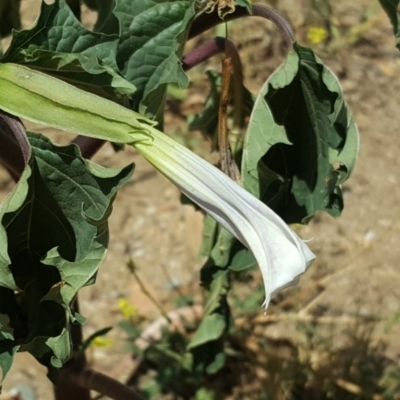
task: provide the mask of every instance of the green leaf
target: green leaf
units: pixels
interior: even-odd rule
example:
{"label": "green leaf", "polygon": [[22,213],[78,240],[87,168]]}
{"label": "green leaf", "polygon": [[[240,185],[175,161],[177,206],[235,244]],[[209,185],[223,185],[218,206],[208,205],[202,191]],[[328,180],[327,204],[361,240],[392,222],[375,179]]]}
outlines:
{"label": "green leaf", "polygon": [[251,1],[247,0],[235,0],[236,6],[238,6],[246,8],[249,14],[252,14],[251,3]]}
{"label": "green leaf", "polygon": [[216,242],[211,252],[210,257],[215,265],[219,267],[226,267],[230,260],[230,255],[232,247],[237,241],[234,235],[225,229],[220,227]]}
{"label": "green leaf", "polygon": [[399,0],[379,0],[379,2],[385,11],[388,16],[393,27],[394,32],[396,40],[396,46],[400,51],[400,15],[398,11]]}
{"label": "green leaf", "polygon": [[0,345],[6,340],[17,346],[20,351],[29,351],[40,361],[51,367],[58,368],[72,356],[70,325],[83,319],[73,313],[71,307],[79,289],[94,282],[99,267],[104,258],[108,243],[108,230],[107,221],[117,191],[132,175],[133,165],[122,169],[105,169],[83,159],[76,145],[54,146],[45,136],[30,133],[29,137],[32,148],[32,155],[17,185],[0,207],[0,294],[1,300],[0,313],[9,319],[9,335],[4,337],[5,329],[1,329]]}
{"label": "green leaf", "polygon": [[90,1],[86,0],[85,3],[91,8],[96,10],[98,14],[98,18],[94,27],[94,31],[103,33],[108,34],[118,34],[119,28],[119,24],[117,19],[113,13],[113,9],[115,8],[115,0],[92,0]]}
{"label": "green leaf", "polygon": [[358,132],[343,98],[342,92],[336,77],[310,50],[295,44],[286,61],[270,78],[261,91],[252,115],[245,142],[242,170],[244,186],[276,211],[287,223],[306,222],[318,211],[325,211],[335,217],[340,215],[343,207],[342,193],[340,186],[351,174],[358,152]]}
{"label": "green leaf", "polygon": [[[0,313],[0,367],[1,371],[0,378],[0,394],[1,392],[1,383],[4,379],[9,371],[12,365],[13,359],[17,350],[18,350],[18,346],[13,340],[13,334],[12,330],[10,326],[10,320],[8,316],[4,314]],[[0,299],[3,303],[4,298],[0,295]]]}
{"label": "green leaf", "polygon": [[[204,110],[199,114],[193,115],[188,118],[190,130],[200,130],[205,138],[209,138],[213,144],[213,150],[217,150],[217,140],[216,136],[218,131],[219,106],[220,100],[222,80],[222,76],[221,72],[211,71],[206,72],[210,85],[210,89],[209,94],[205,103]],[[242,108],[241,125],[245,127],[245,119],[250,115],[254,102],[251,94],[246,87],[243,86],[242,91],[243,98],[242,99]],[[232,105],[234,105],[234,99],[230,98]]]}
{"label": "green leaf", "polygon": [[217,395],[215,391],[211,389],[202,387],[203,388],[197,389],[195,395],[194,400],[215,400],[217,399]]}
{"label": "green leaf", "polygon": [[117,59],[118,65],[124,77],[138,89],[133,95],[134,109],[147,116],[162,120],[167,83],[177,84],[182,88],[187,87],[188,80],[181,66],[180,60],[191,22],[195,15],[194,2],[189,0],[118,0],[114,12],[120,23],[121,28]]}
{"label": "green leaf", "polygon": [[20,0],[1,0],[0,5],[0,38],[9,35],[13,29],[20,30],[20,15],[19,11],[20,5]]}
{"label": "green leaf", "polygon": [[210,255],[215,243],[217,235],[218,229],[218,224],[213,218],[205,214],[203,222],[202,242],[201,244],[200,255],[206,257]]}
{"label": "green leaf", "polygon": [[256,197],[264,200],[269,187],[275,182],[280,179],[279,175],[272,172],[260,161],[273,145],[280,143],[290,144],[283,127],[275,123],[273,115],[266,102],[265,97],[269,89],[269,82],[268,80],[261,90],[255,102],[247,132],[245,138],[243,150],[241,171],[242,175],[243,187]]}
{"label": "green leaf", "polygon": [[188,349],[194,348],[204,344],[210,341],[216,340],[220,338],[224,333],[226,329],[226,322],[224,317],[217,313],[207,315],[202,319],[200,327],[196,331],[195,335],[188,346]]}
{"label": "green leaf", "polygon": [[14,33],[10,47],[3,57],[2,62],[11,62],[28,65],[55,74],[61,79],[66,80],[107,97],[113,97],[115,91],[120,95],[130,95],[135,91],[135,87],[127,81],[119,74],[116,62],[117,47],[119,39],[117,35],[107,35],[90,31],[84,28],[74,15],[64,0],[59,0],[49,6],[43,1],[40,15],[36,24],[32,29]]}
{"label": "green leaf", "polygon": [[210,91],[204,106],[204,110],[199,114],[189,117],[189,130],[200,130],[205,137],[211,139],[211,140],[216,150],[216,145],[215,141],[217,132],[218,123],[219,107],[222,78],[222,74],[215,71],[208,71],[206,72],[210,85]]}
{"label": "green leaf", "polygon": [[199,327],[190,342],[187,346],[187,350],[193,355],[193,369],[210,373],[214,373],[220,369],[224,364],[225,360],[225,356],[223,352],[223,338],[229,328],[232,324],[232,319],[226,298],[229,288],[229,282],[228,273],[225,271],[215,275],[210,287],[210,291],[206,305],[204,309],[204,316]]}
{"label": "green leaf", "polygon": [[223,368],[226,362],[226,356],[224,350],[224,341],[222,338],[214,341],[209,341],[200,346],[193,348],[190,352],[192,359],[192,373],[197,373],[202,375],[206,374],[213,375],[217,373],[221,368]]}
{"label": "green leaf", "polygon": [[252,252],[240,244],[240,249],[235,251],[231,261],[230,260],[229,269],[235,272],[240,272],[245,270],[248,269],[254,268],[257,264],[257,262]]}

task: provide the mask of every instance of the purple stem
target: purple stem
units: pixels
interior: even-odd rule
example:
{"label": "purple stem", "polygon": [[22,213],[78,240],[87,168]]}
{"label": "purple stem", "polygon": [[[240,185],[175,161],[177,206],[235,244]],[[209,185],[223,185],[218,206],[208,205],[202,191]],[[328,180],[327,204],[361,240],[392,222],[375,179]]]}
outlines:
{"label": "purple stem", "polygon": [[233,65],[233,89],[234,107],[235,111],[234,116],[234,127],[239,128],[241,123],[243,103],[242,101],[243,95],[243,75],[242,66],[239,54],[235,45],[231,40],[221,37],[217,37],[197,47],[184,56],[182,60],[182,66],[185,72],[189,70],[200,63],[205,61],[216,54],[224,52],[226,56],[231,58]]}
{"label": "purple stem", "polygon": [[1,140],[0,159],[0,163],[4,166],[15,181],[18,181],[21,174],[30,157],[30,148],[28,140],[25,133],[25,129],[21,121],[16,117],[4,111],[0,110],[0,136]]}
{"label": "purple stem", "polygon": [[[257,4],[251,6],[252,12],[250,15],[244,7],[237,7],[234,13],[227,15],[224,20],[221,20],[217,13],[208,14],[204,13],[194,20],[187,39],[191,39],[219,24],[244,17],[254,16],[263,18],[269,20],[275,24],[282,34],[286,44],[289,48],[296,41],[295,32],[289,21],[274,9],[265,5]],[[186,71],[218,53],[225,51],[225,43],[222,38],[217,38],[212,42],[201,46],[195,49],[183,58],[183,69]],[[78,144],[81,148],[82,154],[84,158],[89,158],[95,154],[105,142],[97,139],[82,137],[77,136],[72,143]]]}
{"label": "purple stem", "polygon": [[225,19],[223,20],[219,17],[217,13],[208,14],[203,12],[199,17],[195,19],[189,32],[188,39],[191,39],[219,24],[240,18],[245,17],[255,16],[267,19],[275,24],[281,32],[288,47],[290,47],[296,40],[295,33],[293,28],[287,19],[271,7],[259,4],[251,6],[252,12],[250,15],[244,7],[237,7],[235,11],[231,14],[226,15]]}
{"label": "purple stem", "polygon": [[92,158],[103,145],[104,145],[105,141],[100,139],[92,138],[84,136],[78,136],[73,140],[72,139],[71,143],[75,144],[79,147],[82,154],[83,158],[88,159]]}
{"label": "purple stem", "polygon": [[211,57],[226,50],[227,44],[229,42],[233,44],[229,39],[221,38],[222,37],[217,37],[197,47],[184,56],[182,60],[182,66],[184,71],[187,71],[210,58]]}
{"label": "purple stem", "polygon": [[[83,387],[94,390],[103,395],[115,400],[143,400],[141,396],[129,387],[106,375],[91,369],[86,369],[76,373],[72,373],[72,379],[79,383]],[[68,399],[79,399],[76,397],[71,397]]]}

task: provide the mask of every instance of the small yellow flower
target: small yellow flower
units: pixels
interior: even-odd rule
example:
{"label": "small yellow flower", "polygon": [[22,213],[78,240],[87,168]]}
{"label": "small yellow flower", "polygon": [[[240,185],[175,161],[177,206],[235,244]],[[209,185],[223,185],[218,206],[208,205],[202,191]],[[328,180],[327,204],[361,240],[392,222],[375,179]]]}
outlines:
{"label": "small yellow flower", "polygon": [[328,34],[326,29],[322,27],[317,27],[313,26],[315,27],[309,27],[307,34],[307,37],[310,42],[310,43],[315,45],[320,43],[324,40],[326,39],[327,35]]}
{"label": "small yellow flower", "polygon": [[122,298],[118,300],[118,306],[119,310],[123,316],[124,318],[128,319],[133,316],[137,313],[137,309],[135,306],[131,305],[127,299],[123,298]]}
{"label": "small yellow flower", "polygon": [[100,347],[109,348],[113,344],[113,340],[109,338],[101,337],[103,336],[98,336],[92,341],[92,345],[95,347]]}

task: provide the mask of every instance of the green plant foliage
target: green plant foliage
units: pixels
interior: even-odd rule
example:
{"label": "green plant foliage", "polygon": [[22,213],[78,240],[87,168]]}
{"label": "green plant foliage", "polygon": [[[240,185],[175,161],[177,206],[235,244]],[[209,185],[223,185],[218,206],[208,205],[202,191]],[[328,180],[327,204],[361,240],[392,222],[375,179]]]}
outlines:
{"label": "green plant foliage", "polygon": [[236,5],[242,7],[246,8],[250,15],[251,13],[251,1],[247,0],[236,0]]}
{"label": "green plant foliage", "polygon": [[387,14],[390,20],[393,27],[395,37],[396,41],[396,46],[400,51],[400,15],[398,11],[399,0],[379,0],[379,2]]}
{"label": "green plant foliage", "polygon": [[214,147],[216,147],[215,142],[216,132],[217,134],[219,104],[221,88],[221,74],[215,71],[207,71],[206,73],[210,83],[210,91],[204,106],[204,110],[200,113],[192,116],[189,121],[189,129],[194,130],[200,130],[204,136],[204,137],[209,138],[214,142]]}
{"label": "green plant foliage", "polygon": [[220,370],[225,364],[225,356],[223,344],[224,337],[232,323],[227,297],[230,286],[228,272],[223,269],[215,267],[210,263],[203,268],[201,274],[202,284],[209,289],[207,302],[204,311],[202,320],[199,327],[187,347],[192,356],[192,370],[195,371],[208,374],[213,374]]}
{"label": "green plant foliage", "polygon": [[343,206],[343,200],[340,186],[352,172],[358,152],[358,132],[344,101],[342,92],[336,77],[311,50],[295,44],[286,61],[270,78],[260,93],[252,114],[245,142],[242,169],[244,187],[269,205],[288,223],[306,223],[317,211],[324,211],[336,217],[340,216]]}
{"label": "green plant foliage", "polygon": [[98,18],[95,25],[94,30],[100,32],[107,34],[118,34],[118,24],[115,15],[113,14],[113,10],[115,6],[115,0],[84,0],[84,3],[90,8],[96,10],[98,14]]}
{"label": "green plant foliage", "polygon": [[[242,181],[245,188],[272,208],[288,223],[305,223],[319,211],[325,211],[338,218],[342,210],[343,203],[340,186],[349,176],[353,169],[358,152],[358,131],[344,102],[340,86],[335,76],[310,50],[296,44],[289,52],[286,61],[266,82],[256,99],[245,138],[242,157]],[[254,256],[237,241],[232,234],[221,228],[207,216],[203,236],[202,254],[210,257],[203,270],[210,270],[210,265],[217,269],[227,269],[238,272],[254,267],[256,263]],[[211,343],[221,330],[220,324],[211,324],[207,330]],[[220,308],[213,312],[220,313],[218,321],[227,321],[229,308]],[[207,288],[211,284],[213,276],[210,281],[203,282]],[[217,86],[213,86],[214,91],[217,92]],[[217,291],[209,294],[215,296]]]}
{"label": "green plant foliage", "polygon": [[[199,114],[194,115],[189,118],[189,130],[197,130],[201,131],[205,138],[209,138],[213,144],[213,149],[217,149],[217,140],[219,108],[222,79],[222,73],[210,70],[206,72],[210,85],[210,90],[204,106],[204,110]],[[243,86],[242,108],[241,123],[243,128],[245,125],[245,120],[251,113],[254,103],[252,94]],[[231,92],[234,91],[232,87]]]}
{"label": "green plant foliage", "polygon": [[124,77],[138,89],[133,96],[134,109],[148,116],[156,116],[159,121],[163,112],[165,95],[168,83],[174,83],[185,88],[188,84],[188,80],[180,64],[180,60],[190,25],[195,15],[194,3],[187,0],[174,1],[166,0],[117,0],[114,12],[119,21],[121,29],[117,58],[118,65]]}
{"label": "green plant foliage", "polygon": [[78,148],[74,145],[60,147],[54,146],[45,136],[30,133],[29,138],[32,148],[32,154],[20,180],[12,192],[2,204],[0,210],[0,298],[0,319],[2,326],[0,344],[5,350],[0,355],[3,378],[8,370],[14,350],[28,351],[41,362],[50,367],[60,368],[72,355],[69,327],[71,323],[79,323],[80,318],[72,311],[71,306],[78,290],[87,285],[94,283],[97,271],[105,255],[108,242],[108,231],[107,222],[117,190],[129,179],[133,170],[132,164],[123,169],[105,169],[81,158]]}
{"label": "green plant foliage", "polygon": [[[33,29],[13,33],[11,46],[0,60],[0,101],[2,109],[29,120],[99,139],[131,144],[135,141],[157,156],[156,150],[146,146],[156,138],[166,140],[143,115],[162,124],[167,86],[173,84],[181,88],[187,87],[188,81],[180,62],[190,29],[196,15],[195,0],[85,0],[89,7],[98,10],[99,16],[93,32],[83,27],[79,20],[79,1],[56,0],[52,5],[42,3],[41,13]],[[51,376],[72,356],[70,325],[82,323],[82,317],[72,309],[73,302],[81,288],[94,282],[108,245],[107,223],[117,191],[132,175],[133,165],[122,169],[105,169],[83,159],[75,146],[57,147],[40,134],[29,134],[32,154],[16,187],[0,207],[0,365],[3,379],[10,369],[15,351],[28,351],[49,369]],[[242,124],[251,116],[242,149],[235,149],[234,156],[241,170],[243,186],[273,209],[289,223],[306,223],[319,210],[339,217],[343,207],[340,185],[350,176],[358,150],[357,131],[345,104],[339,84],[334,76],[310,50],[295,44],[289,51],[286,61],[265,84],[256,99],[244,87],[241,112]],[[226,368],[228,359],[237,355],[236,348],[227,348],[226,341],[233,325],[228,296],[235,274],[256,266],[254,256],[227,231],[207,216],[204,226],[202,252],[208,259],[201,272],[201,284],[208,293],[201,324],[189,339],[176,335],[149,347],[142,356],[161,367],[156,379],[148,385],[147,395],[159,394],[167,387],[185,398],[207,399],[220,398],[218,393],[206,386],[198,391],[200,383]],[[189,128],[198,129],[213,142],[213,151],[218,149],[216,138],[222,74],[208,71],[211,88],[204,112],[193,119]],[[127,333],[135,351],[139,351],[134,343],[141,331],[130,320],[119,324]],[[11,3],[0,2],[0,34],[9,33],[11,29],[4,22]],[[393,23],[397,23],[396,2],[381,0]],[[79,90],[75,86],[123,104],[126,108]],[[243,313],[257,307],[253,300],[243,303]],[[107,328],[89,337],[82,347],[83,351],[96,336],[106,333]],[[236,5],[251,11],[250,1],[238,0]],[[33,70],[45,71],[73,86]],[[236,102],[231,99],[229,117],[239,110],[232,109]],[[262,297],[261,289],[255,295]]]}
{"label": "green plant foliage", "polygon": [[64,0],[60,0],[49,6],[43,1],[40,15],[33,29],[13,33],[13,39],[10,47],[0,62],[13,62],[52,72],[60,78],[89,89],[103,95],[102,89],[108,97],[113,97],[114,90],[118,95],[130,95],[135,91],[135,87],[122,77],[118,70],[116,62],[117,47],[119,40],[118,35],[107,35],[90,31],[84,28],[67,5]]}
{"label": "green plant foliage", "polygon": [[[106,2],[100,15],[96,32],[91,32],[82,26],[64,0],[57,0],[54,4],[48,5],[43,2],[40,16],[35,27],[30,30],[14,33],[12,45],[0,61],[27,64],[33,67],[52,72],[62,79],[67,80],[98,94],[127,104],[120,96],[129,96],[132,109],[162,121],[167,83],[174,83],[185,88],[189,83],[179,62],[190,26],[195,14],[193,2],[187,0],[177,1],[155,0],[116,0],[112,15],[112,3]],[[144,32],[143,27],[148,27]]]}

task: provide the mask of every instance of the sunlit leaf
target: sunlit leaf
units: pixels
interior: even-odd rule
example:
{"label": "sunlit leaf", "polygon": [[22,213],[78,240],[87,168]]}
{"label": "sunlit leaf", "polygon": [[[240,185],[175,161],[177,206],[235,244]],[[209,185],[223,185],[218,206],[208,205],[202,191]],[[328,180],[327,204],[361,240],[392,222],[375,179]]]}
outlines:
{"label": "sunlit leaf", "polygon": [[306,222],[318,211],[325,211],[334,216],[339,216],[343,207],[343,202],[340,184],[344,182],[352,172],[358,152],[358,132],[344,101],[341,89],[336,77],[309,49],[296,45],[289,53],[287,60],[270,78],[261,91],[252,114],[245,143],[242,170],[244,186],[263,201],[268,204],[288,223]]}
{"label": "sunlit leaf", "polygon": [[71,306],[79,289],[94,282],[99,267],[104,258],[108,243],[108,231],[107,220],[117,191],[132,173],[133,167],[129,166],[121,170],[102,168],[82,159],[78,149],[75,145],[61,147],[55,146],[46,138],[38,134],[29,134],[32,151],[32,156],[17,185],[0,207],[1,235],[4,240],[0,243],[0,294],[1,298],[0,317],[9,319],[8,334],[0,338],[0,345],[18,345],[19,351],[30,351],[39,361],[57,368],[63,365],[72,355],[70,332],[70,324],[82,319],[74,316]]}
{"label": "sunlit leaf", "polygon": [[[14,33],[12,42],[9,49],[4,55],[1,62],[11,62],[28,65],[55,74],[62,79],[104,95],[111,96],[113,90],[122,95],[129,95],[135,91],[135,87],[123,78],[119,72],[116,62],[117,47],[119,40],[118,35],[107,35],[97,32],[91,32],[83,27],[63,0],[59,0],[50,5],[43,2],[40,15],[35,25],[32,29]],[[98,92],[100,87],[106,92]]]}
{"label": "sunlit leaf", "polygon": [[185,88],[188,84],[188,80],[181,66],[180,60],[190,25],[195,13],[193,1],[185,0],[174,1],[168,0],[118,0],[114,12],[120,23],[121,28],[117,59],[118,65],[124,77],[138,89],[133,95],[134,109],[148,116],[162,120],[167,83],[174,83]]}

